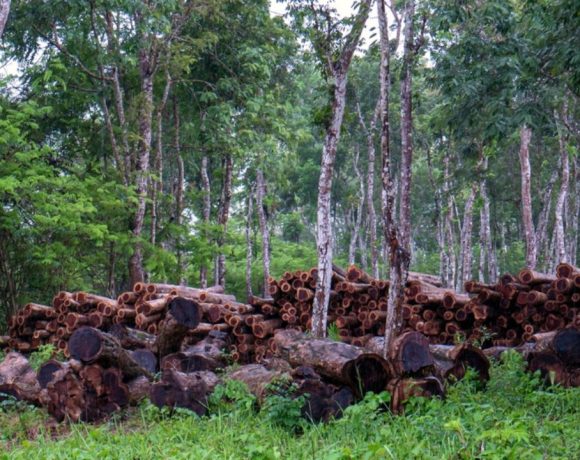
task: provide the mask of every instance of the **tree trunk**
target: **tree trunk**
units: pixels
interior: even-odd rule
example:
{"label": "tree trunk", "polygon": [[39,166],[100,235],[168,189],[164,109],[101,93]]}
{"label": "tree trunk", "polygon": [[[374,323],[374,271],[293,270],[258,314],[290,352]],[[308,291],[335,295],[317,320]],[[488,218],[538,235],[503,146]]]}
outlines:
{"label": "tree trunk", "polygon": [[570,218],[570,233],[569,231],[570,239],[568,253],[570,258],[570,262],[573,266],[577,264],[578,240],[580,236],[579,232],[580,206],[580,158],[577,154],[574,160],[574,167],[575,199],[572,214]]}
{"label": "tree trunk", "polygon": [[[232,194],[233,168],[233,159],[231,154],[227,153],[224,159],[224,179],[222,185],[222,189],[220,201],[220,207],[218,215],[218,223],[221,227],[221,235],[218,242],[220,248],[225,244],[227,228],[227,224],[229,217],[229,213]],[[215,283],[213,284],[224,286],[225,288],[225,279],[226,269],[225,254],[220,253],[217,258],[216,264]]]}
{"label": "tree trunk", "polygon": [[[202,159],[201,172],[201,177],[203,197],[203,221],[205,226],[209,226],[211,207],[211,196],[210,183],[208,173],[208,158],[205,154]],[[203,289],[207,287],[207,267],[204,261],[200,268],[200,285]],[[204,229],[204,233],[206,240],[206,244],[210,244],[207,240],[207,229]]]}
{"label": "tree trunk", "polygon": [[256,189],[256,202],[260,228],[262,239],[263,280],[263,297],[269,297],[268,290],[270,274],[270,234],[268,224],[268,215],[266,211],[264,200],[266,193],[266,185],[263,173],[261,169],[258,169],[256,175],[257,180]]}
{"label": "tree trunk", "polygon": [[247,201],[246,228],[245,227],[246,250],[246,272],[245,276],[246,292],[247,297],[248,301],[253,297],[252,288],[252,247],[251,234],[253,207],[253,199],[252,201],[253,190],[249,190]]}
{"label": "tree trunk", "polygon": [[333,92],[331,106],[331,120],[326,132],[322,155],[321,170],[318,189],[317,212],[317,243],[318,269],[316,287],[316,292],[313,305],[312,326],[312,331],[315,337],[322,337],[326,335],[327,317],[332,274],[332,255],[333,239],[331,217],[331,201],[332,179],[336,154],[344,112],[346,95],[347,75],[354,52],[359,42],[361,34],[369,14],[371,0],[364,0],[360,3],[359,10],[349,33],[345,39],[344,45],[337,60],[328,54],[328,70],[333,78]]}
{"label": "tree trunk", "polygon": [[401,174],[401,181],[400,210],[399,225],[401,229],[400,234],[400,243],[403,248],[410,252],[411,246],[411,183],[413,148],[412,129],[413,131],[412,108],[412,73],[414,58],[414,24],[415,0],[410,0],[407,4],[405,15],[404,42],[404,49],[401,88],[401,149],[402,153]]}
{"label": "tree trunk", "polygon": [[356,250],[357,242],[359,242],[360,232],[361,227],[365,195],[364,190],[364,184],[358,164],[360,154],[358,146],[355,146],[355,154],[353,160],[353,168],[360,187],[359,188],[359,196],[358,205],[356,211],[356,215],[353,224],[349,247],[349,265],[355,263]]}
{"label": "tree trunk", "polygon": [[156,239],[159,227],[158,218],[158,213],[159,209],[158,200],[159,195],[161,195],[163,187],[163,113],[168,99],[172,81],[170,76],[167,72],[166,77],[166,82],[163,94],[162,99],[156,111],[156,122],[157,126],[156,141],[156,149],[154,163],[154,174],[151,186],[151,213],[150,242],[154,247],[156,243]]}
{"label": "tree trunk", "polygon": [[492,238],[491,231],[490,200],[487,191],[487,181],[485,177],[488,160],[482,157],[482,166],[481,170],[482,178],[480,182],[480,193],[483,203],[480,213],[480,239],[481,245],[479,271],[480,281],[483,282],[486,280],[490,283],[495,283],[498,274],[497,261]]}
{"label": "tree trunk", "polygon": [[[180,127],[180,117],[178,107],[177,99],[174,94],[174,102],[173,107],[175,128],[174,129],[174,146],[177,164],[178,174],[175,197],[175,221],[178,226],[182,226],[182,217],[184,206],[185,172],[185,168],[183,158],[181,152],[181,147],[180,138],[181,134]],[[182,248],[181,233],[178,233],[177,246],[176,251],[178,270],[181,285],[186,283],[185,276],[186,265],[183,259]]]}
{"label": "tree trunk", "polygon": [[465,205],[462,230],[461,235],[461,279],[457,289],[458,291],[463,292],[464,290],[464,283],[468,280],[472,278],[472,237],[473,215],[473,208],[477,187],[474,183]]}
{"label": "tree trunk", "polygon": [[519,155],[521,171],[521,201],[524,233],[526,242],[526,266],[531,269],[535,268],[537,260],[537,250],[532,209],[531,184],[531,171],[529,155],[529,147],[531,140],[532,132],[530,128],[523,124],[520,130],[520,144]]}
{"label": "tree trunk", "polygon": [[10,9],[11,1],[12,0],[0,0],[0,38],[2,37],[3,33],[8,17]]}
{"label": "tree trunk", "polygon": [[150,56],[142,49],[139,57],[142,99],[140,109],[138,128],[139,134],[139,144],[135,175],[135,182],[137,198],[137,205],[133,221],[132,231],[134,243],[133,253],[129,260],[129,272],[131,285],[144,281],[142,246],[142,236],[148,193],[149,162],[152,134],[153,90],[153,71],[151,67]]}
{"label": "tree trunk", "polygon": [[357,103],[357,110],[359,119],[359,123],[365,133],[366,137],[368,159],[366,183],[366,201],[369,236],[369,242],[371,258],[371,272],[373,277],[379,279],[378,266],[378,253],[376,228],[377,224],[376,213],[374,203],[374,184],[375,162],[376,153],[375,149],[374,136],[376,122],[379,106],[375,110],[369,126],[366,126],[359,103]]}
{"label": "tree trunk", "polygon": [[545,256],[548,251],[549,242],[548,237],[548,226],[550,218],[553,189],[559,175],[560,161],[558,161],[558,165],[553,170],[549,180],[542,194],[541,201],[541,208],[536,231],[536,242],[538,253],[544,254],[543,261],[543,270],[547,270],[547,261]]}
{"label": "tree trunk", "polygon": [[[564,136],[563,127],[559,126],[558,133],[559,146],[561,162],[561,178],[560,189],[556,203],[555,214],[555,230],[556,262],[561,263],[568,262],[567,251],[564,228],[564,210],[568,192],[570,171],[567,147],[567,141]],[[562,118],[566,117],[567,108],[564,104]],[[557,124],[560,125],[559,121]]]}
{"label": "tree trunk", "polygon": [[[404,299],[404,292],[410,259],[410,254],[408,246],[410,242],[410,233],[403,238],[398,230],[410,232],[410,227],[403,229],[394,222],[394,211],[396,194],[391,166],[389,111],[390,79],[390,54],[387,17],[384,0],[378,0],[377,5],[379,20],[381,58],[380,63],[380,107],[382,167],[381,176],[383,191],[383,230],[388,250],[390,277],[390,286],[388,294],[383,356],[387,356],[392,344],[402,325],[402,307]],[[410,144],[411,114],[410,94],[411,86],[411,58],[413,33],[412,28],[412,14],[414,10],[414,2],[411,2],[406,18],[405,55],[406,66],[404,72],[405,82],[402,86],[408,85],[407,90],[402,90],[402,99],[409,98],[403,103],[402,115],[405,120],[402,124],[402,133],[405,137],[403,148],[403,166],[409,170],[403,172],[405,185],[401,187],[401,194],[405,193],[410,191],[410,173],[412,149]],[[401,197],[401,218],[408,217],[407,213],[402,211],[404,203],[409,204],[409,197]]]}

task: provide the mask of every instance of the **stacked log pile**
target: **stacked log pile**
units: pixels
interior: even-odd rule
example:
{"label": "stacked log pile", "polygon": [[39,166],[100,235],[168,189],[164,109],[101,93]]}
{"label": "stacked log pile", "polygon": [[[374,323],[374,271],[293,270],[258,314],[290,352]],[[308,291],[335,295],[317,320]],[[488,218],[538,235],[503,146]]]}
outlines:
{"label": "stacked log pile", "polygon": [[[458,338],[472,342],[486,342],[487,346],[495,345],[514,346],[530,340],[535,333],[552,331],[572,325],[580,326],[580,270],[568,264],[559,264],[556,275],[543,274],[523,269],[518,276],[507,274],[502,276],[497,284],[485,284],[469,280],[465,286],[467,295],[443,288],[436,277],[411,272],[406,288],[403,309],[404,331],[417,331],[426,335],[432,344],[453,344]],[[342,342],[363,346],[374,337],[383,335],[387,305],[388,281],[374,279],[354,265],[345,271],[334,266],[330,300],[328,322],[335,325]],[[279,280],[270,280],[269,292],[273,299],[267,306],[278,311],[283,324],[306,330],[310,329],[313,298],[316,280],[316,268],[309,271],[288,272]],[[261,299],[255,304],[257,308],[266,301]]]}
{"label": "stacked log pile", "polygon": [[[137,283],[133,290],[112,299],[82,292],[59,292],[50,306],[29,303],[10,320],[8,337],[0,337],[0,347],[26,353],[52,343],[69,361],[48,361],[35,374],[21,353],[10,353],[0,369],[0,392],[44,406],[58,419],[94,421],[147,397],[157,406],[184,407],[201,414],[207,410],[207,397],[221,380],[218,372],[233,360],[247,365],[225,376],[245,382],[261,401],[274,380],[290,382],[294,396],[309,395],[302,412],[316,421],[339,415],[342,409],[369,391],[391,390],[393,411],[399,412],[410,395],[434,396],[443,394],[443,380],[461,380],[469,366],[478,370],[481,380],[488,380],[489,356],[468,343],[483,339],[485,329],[494,334],[488,343],[497,351],[532,339],[537,344],[523,347],[531,371],[539,369],[551,381],[574,386],[580,384],[577,350],[579,340],[577,331],[580,285],[579,270],[569,265],[559,264],[556,277],[523,270],[518,276],[504,275],[496,286],[467,282],[465,295],[443,289],[435,276],[410,273],[403,309],[405,328],[385,360],[382,356],[388,281],[374,279],[353,265],[346,270],[334,267],[328,323],[334,324],[341,342],[314,339],[302,333],[309,330],[317,270],[285,273],[281,280],[269,280],[270,299],[252,297],[246,305],[217,287],[204,290],[181,286]],[[469,340],[461,345],[452,345],[458,333]],[[152,381],[156,372],[161,372],[159,381]],[[551,339],[538,339],[546,332]]]}

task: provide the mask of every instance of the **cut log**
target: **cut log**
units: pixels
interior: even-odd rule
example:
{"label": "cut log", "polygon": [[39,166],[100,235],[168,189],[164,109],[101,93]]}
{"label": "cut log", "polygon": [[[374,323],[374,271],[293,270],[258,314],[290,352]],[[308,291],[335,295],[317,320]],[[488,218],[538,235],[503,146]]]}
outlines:
{"label": "cut log", "polygon": [[291,380],[291,377],[289,373],[276,370],[269,370],[264,365],[258,364],[248,364],[234,369],[234,370],[226,374],[226,378],[242,382],[247,386],[249,391],[255,396],[260,404],[262,403],[267,395],[272,393],[272,389],[268,388],[273,381],[282,379]]}
{"label": "cut log", "polygon": [[298,331],[288,330],[278,330],[274,336],[275,352],[294,366],[306,365],[311,367],[318,373],[335,382],[347,385],[360,397],[369,391],[380,392],[384,389],[392,374],[389,364],[379,354],[369,353],[364,349],[340,342],[335,342],[325,339],[318,339],[307,337]]}
{"label": "cut log", "polygon": [[150,378],[152,377],[151,373],[139,365],[131,356],[127,351],[123,349],[119,341],[111,335],[90,327],[82,327],[74,332],[69,340],[68,345],[71,357],[87,364],[98,363],[106,367],[114,366],[119,368],[127,379],[131,379],[140,375],[144,375]]}
{"label": "cut log", "polygon": [[435,366],[438,373],[442,378],[447,379],[453,378],[456,381],[461,380],[464,376],[467,368],[471,368],[477,371],[480,381],[485,382],[489,380],[489,371],[490,365],[489,360],[482,350],[466,343],[455,345],[430,345],[430,350],[435,360]]}
{"label": "cut log", "polygon": [[161,381],[152,385],[150,391],[150,398],[152,403],[158,407],[181,408],[185,408],[191,410],[201,416],[206,413],[208,405],[208,396],[219,382],[218,377],[212,372],[203,371],[190,373],[187,374],[172,370],[165,370],[162,375]]}
{"label": "cut log", "polygon": [[396,414],[400,414],[404,412],[404,404],[412,397],[438,397],[443,398],[445,394],[444,386],[439,378],[433,376],[429,376],[424,378],[399,378],[391,380],[386,388],[391,394],[391,399],[390,403],[391,411]]}
{"label": "cut log", "polygon": [[27,359],[20,353],[12,352],[7,354],[3,361],[0,364],[0,401],[3,399],[2,394],[12,396],[19,400],[27,401],[34,404],[38,403],[41,389],[35,372],[30,365]]}
{"label": "cut log", "polygon": [[161,358],[169,354],[177,352],[181,347],[183,341],[189,329],[193,329],[198,325],[201,320],[202,314],[202,309],[196,301],[179,297],[175,297],[168,303],[168,313],[164,320],[160,323],[157,340],[156,339],[155,347],[159,357]]}

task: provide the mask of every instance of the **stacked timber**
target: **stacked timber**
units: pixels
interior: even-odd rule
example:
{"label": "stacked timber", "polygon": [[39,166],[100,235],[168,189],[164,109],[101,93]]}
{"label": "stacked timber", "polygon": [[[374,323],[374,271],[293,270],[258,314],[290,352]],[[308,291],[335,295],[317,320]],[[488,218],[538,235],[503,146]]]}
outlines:
{"label": "stacked timber", "polygon": [[[487,346],[495,345],[514,346],[530,340],[535,333],[551,331],[574,325],[580,325],[580,270],[568,264],[560,264],[555,275],[543,274],[524,269],[516,276],[508,274],[502,276],[496,285],[469,281],[465,285],[466,294],[441,287],[439,280],[434,276],[410,272],[406,287],[404,303],[402,307],[403,331],[416,331],[426,335],[431,344],[452,344],[461,341],[483,343]],[[345,270],[333,266],[328,322],[335,327],[342,342],[363,346],[374,337],[384,335],[389,281],[375,279],[354,265]],[[267,303],[267,311],[278,311],[283,325],[305,331],[310,329],[314,292],[316,284],[316,268],[308,271],[286,272],[280,280],[270,279],[269,292],[273,300],[260,299],[253,306],[259,310],[261,304]]]}

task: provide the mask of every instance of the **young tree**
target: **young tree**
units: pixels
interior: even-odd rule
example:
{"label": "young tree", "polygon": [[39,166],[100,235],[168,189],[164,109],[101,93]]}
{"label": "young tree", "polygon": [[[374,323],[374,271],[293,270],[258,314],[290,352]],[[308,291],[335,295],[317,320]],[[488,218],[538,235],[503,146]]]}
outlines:
{"label": "young tree", "polygon": [[325,135],[318,186],[317,215],[317,240],[318,270],[316,290],[313,307],[312,330],[315,337],[322,337],[326,335],[327,317],[332,273],[333,241],[331,214],[331,193],[335,159],[345,107],[348,71],[369,13],[372,0],[362,0],[348,32],[343,38],[339,25],[332,18],[332,12],[326,3],[320,3],[312,1],[295,0],[290,3],[291,10],[295,16],[307,21],[310,28],[308,35],[324,70],[325,75],[330,85],[331,96],[329,117]]}

